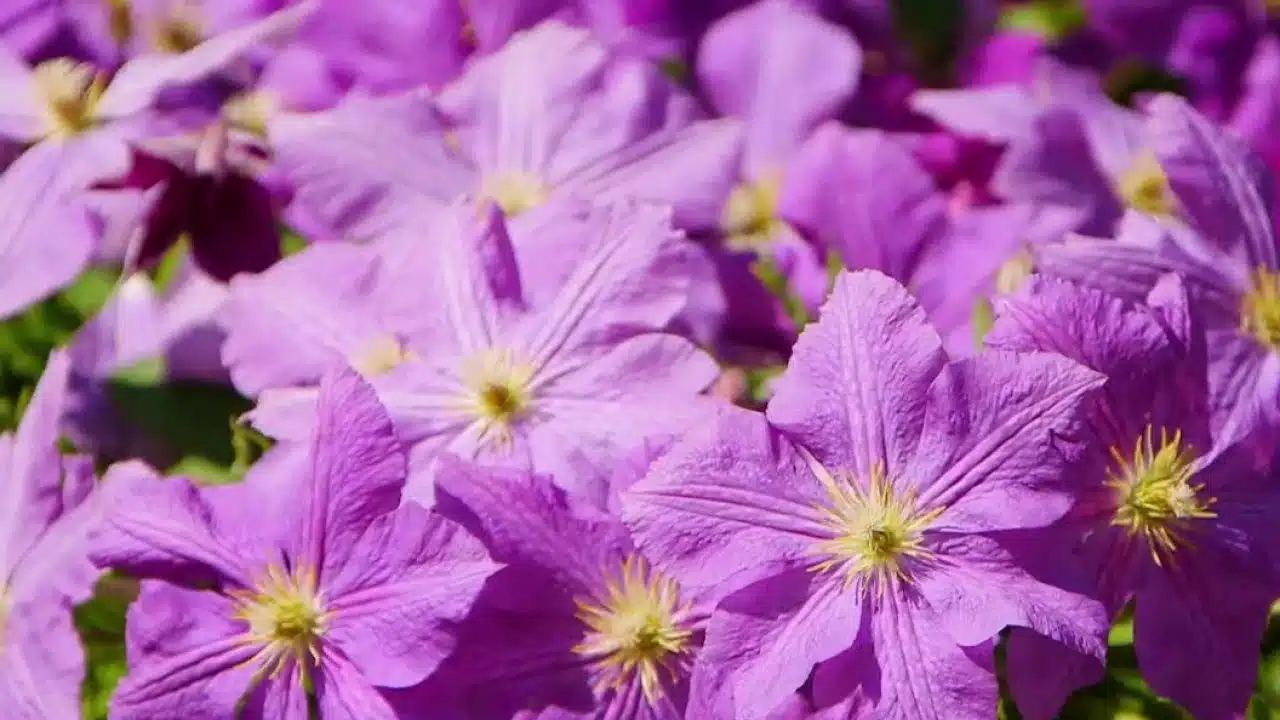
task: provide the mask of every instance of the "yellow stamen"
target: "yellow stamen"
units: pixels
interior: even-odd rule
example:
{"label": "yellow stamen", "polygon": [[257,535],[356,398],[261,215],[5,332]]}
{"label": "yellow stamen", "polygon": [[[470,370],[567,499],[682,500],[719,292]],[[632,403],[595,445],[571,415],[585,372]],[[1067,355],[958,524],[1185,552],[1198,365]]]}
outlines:
{"label": "yellow stamen", "polygon": [[352,363],[352,367],[367,378],[387,374],[405,362],[415,359],[416,355],[401,344],[394,336],[381,336]]}
{"label": "yellow stamen", "polygon": [[498,449],[508,448],[511,442],[513,425],[530,414],[533,404],[530,385],[533,372],[530,367],[518,361],[510,351],[486,350],[470,358],[464,365],[462,375],[468,389],[465,405],[481,424],[482,438],[492,438]]}
{"label": "yellow stamen", "polygon": [[193,49],[204,41],[204,32],[198,10],[194,3],[179,3],[153,27],[153,43],[156,50],[169,54],[180,54]]}
{"label": "yellow stamen", "polygon": [[817,474],[828,496],[828,502],[817,507],[834,536],[817,544],[813,552],[824,559],[811,567],[819,573],[837,569],[843,573],[846,586],[856,582],[878,596],[899,584],[912,582],[911,565],[930,561],[934,555],[923,545],[923,532],[941,515],[943,508],[925,511],[919,507],[914,490],[897,491],[878,465],[867,482],[848,475],[836,478],[822,471]]}
{"label": "yellow stamen", "polygon": [[1191,447],[1183,445],[1180,430],[1170,434],[1162,427],[1159,438],[1159,446],[1155,445],[1153,428],[1149,425],[1138,439],[1131,458],[1127,458],[1116,448],[1110,448],[1115,465],[1109,470],[1106,485],[1114,491],[1117,504],[1111,525],[1125,528],[1131,537],[1141,536],[1147,543],[1154,561],[1159,565],[1172,558],[1175,552],[1187,542],[1186,534],[1193,520],[1214,517],[1211,507],[1215,499],[1200,497],[1203,485],[1193,483],[1195,455]]}
{"label": "yellow stamen", "polygon": [[1034,272],[1034,259],[1029,249],[1024,248],[1018,253],[1001,265],[996,274],[995,282],[997,294],[1009,295],[1017,292],[1023,287]]}
{"label": "yellow stamen", "polygon": [[1241,331],[1250,334],[1265,348],[1272,350],[1280,350],[1280,273],[1259,266],[1251,275],[1251,287],[1244,295],[1242,300],[1240,326]]}
{"label": "yellow stamen", "polygon": [[1126,205],[1132,209],[1152,215],[1161,216],[1173,215],[1177,206],[1177,201],[1171,190],[1166,174],[1153,153],[1144,152],[1139,154],[1132,164],[1121,176],[1117,185],[1117,192]]}
{"label": "yellow stamen", "polygon": [[643,558],[633,555],[626,559],[618,572],[607,576],[604,597],[577,598],[578,618],[590,629],[583,641],[573,648],[576,653],[593,659],[593,665],[600,674],[597,690],[620,689],[634,677],[638,677],[645,697],[652,704],[663,696],[662,672],[674,681],[688,660],[693,632],[689,627],[689,605],[681,603],[679,587],[675,581],[650,568]]}
{"label": "yellow stamen", "polygon": [[133,24],[130,0],[105,0],[108,17],[108,26],[111,37],[119,45],[125,45],[131,40],[133,33]]}
{"label": "yellow stamen", "polygon": [[537,207],[547,200],[550,190],[545,183],[531,173],[519,171],[499,172],[485,179],[483,186],[483,195],[497,203],[507,216],[513,217]]}
{"label": "yellow stamen", "polygon": [[324,608],[323,594],[318,590],[315,570],[300,568],[290,573],[274,564],[268,567],[265,575],[252,590],[243,590],[230,593],[236,607],[235,617],[246,622],[249,626],[245,641],[263,647],[258,656],[261,677],[274,677],[291,666],[297,669],[300,679],[305,679],[309,666],[319,661],[320,647],[330,619]]}
{"label": "yellow stamen", "polygon": [[252,91],[236,95],[223,104],[222,115],[230,126],[263,139],[267,138],[269,121],[277,106],[276,98],[263,91]]}
{"label": "yellow stamen", "polygon": [[64,58],[59,58],[39,63],[33,72],[36,89],[45,103],[47,130],[49,135],[55,137],[69,137],[91,129],[96,123],[95,110],[105,88],[105,78],[91,65]]}
{"label": "yellow stamen", "polygon": [[770,172],[762,175],[758,181],[741,183],[732,191],[722,211],[721,226],[726,236],[726,243],[733,249],[745,251],[761,249],[783,228],[784,223],[779,216],[779,206],[782,176],[780,172]]}

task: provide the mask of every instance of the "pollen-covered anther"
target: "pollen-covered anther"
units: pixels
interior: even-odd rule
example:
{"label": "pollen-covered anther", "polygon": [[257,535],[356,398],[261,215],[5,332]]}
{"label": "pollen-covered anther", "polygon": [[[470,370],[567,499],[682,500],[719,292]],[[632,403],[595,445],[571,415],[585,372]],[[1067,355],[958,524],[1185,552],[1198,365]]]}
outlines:
{"label": "pollen-covered anther", "polygon": [[784,225],[779,215],[779,197],[781,190],[781,177],[779,173],[764,173],[758,180],[745,182],[739,185],[731,192],[722,211],[721,226],[729,246],[737,250],[756,250],[766,244]]}
{"label": "pollen-covered anther", "polygon": [[1252,274],[1250,288],[1243,296],[1240,311],[1240,330],[1250,335],[1262,346],[1270,350],[1280,350],[1280,273],[1259,266]]}
{"label": "pollen-covered anther", "polygon": [[132,9],[130,0],[105,0],[108,22],[108,29],[113,40],[120,45],[126,45],[133,37],[133,26]]}
{"label": "pollen-covered anther", "polygon": [[380,337],[357,357],[352,363],[352,367],[362,375],[367,378],[383,375],[390,372],[404,363],[415,359],[416,355],[393,336],[388,335]]}
{"label": "pollen-covered anther", "polygon": [[319,662],[320,644],[330,619],[324,608],[324,599],[317,589],[316,576],[313,570],[302,568],[290,572],[272,564],[264,577],[251,589],[231,593],[236,606],[236,617],[246,622],[249,627],[246,641],[263,646],[259,657],[262,674],[273,676],[289,668],[291,663],[300,674],[306,674],[309,664]]}
{"label": "pollen-covered anther", "polygon": [[549,198],[549,188],[543,181],[531,173],[519,171],[508,171],[494,174],[485,179],[483,183],[483,195],[497,204],[508,217],[513,217],[542,205]]}
{"label": "pollen-covered anther", "polygon": [[277,102],[276,98],[264,91],[251,91],[235,95],[224,103],[221,113],[223,117],[230,126],[260,138],[267,138],[270,118],[275,111]]}
{"label": "pollen-covered anther", "polygon": [[1115,492],[1116,506],[1112,524],[1126,529],[1131,537],[1141,537],[1146,541],[1155,562],[1162,565],[1188,542],[1188,533],[1194,520],[1215,517],[1210,508],[1214,502],[1213,498],[1203,496],[1203,485],[1193,483],[1196,456],[1191,448],[1183,444],[1180,430],[1171,433],[1161,428],[1157,444],[1153,428],[1149,425],[1138,439],[1130,458],[1115,448],[1110,449],[1114,462],[1106,484]]}
{"label": "pollen-covered anther", "polygon": [[532,369],[516,359],[512,352],[499,350],[488,350],[475,355],[467,361],[462,372],[468,394],[466,403],[471,412],[482,425],[482,437],[493,439],[499,448],[510,444],[512,426],[531,412],[533,404],[531,383]]}
{"label": "pollen-covered anther", "polygon": [[1177,202],[1169,184],[1167,176],[1153,153],[1145,152],[1138,155],[1131,165],[1120,177],[1117,184],[1117,191],[1124,203],[1132,209],[1155,216],[1166,216],[1173,215],[1177,207]]}
{"label": "pollen-covered anther", "polygon": [[674,681],[689,658],[693,633],[690,627],[690,609],[688,603],[682,603],[678,583],[650,567],[642,557],[633,555],[626,559],[619,570],[608,575],[604,593],[598,596],[577,599],[578,617],[588,628],[587,636],[573,649],[576,653],[591,659],[598,676],[598,691],[621,688],[638,677],[645,698],[652,704],[664,695],[663,676]]}
{"label": "pollen-covered anther", "polygon": [[92,128],[96,121],[96,107],[105,88],[105,78],[93,65],[64,58],[58,58],[40,63],[33,71],[35,87],[45,105],[47,130],[49,135],[59,137],[76,135]]}
{"label": "pollen-covered anther", "polygon": [[827,502],[817,508],[833,536],[816,544],[813,553],[823,558],[811,568],[818,572],[836,571],[843,574],[846,585],[856,584],[878,595],[898,584],[911,582],[913,567],[927,563],[934,558],[923,542],[923,533],[941,515],[942,509],[926,510],[920,507],[914,492],[897,490],[881,468],[877,466],[866,479],[845,475],[834,477],[822,471],[817,474],[827,493]]}

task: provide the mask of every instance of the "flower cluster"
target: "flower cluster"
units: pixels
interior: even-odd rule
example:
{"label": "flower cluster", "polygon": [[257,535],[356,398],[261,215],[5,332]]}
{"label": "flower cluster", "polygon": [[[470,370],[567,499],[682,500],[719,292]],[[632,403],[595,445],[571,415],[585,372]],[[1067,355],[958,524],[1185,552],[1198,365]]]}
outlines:
{"label": "flower cluster", "polygon": [[[824,1],[426,0],[9,0],[0,18],[0,428],[0,488],[0,717],[24,720],[116,719],[463,720],[606,718],[621,720],[923,720],[1094,717],[1080,697],[1107,694],[1121,628],[1143,693],[1159,706],[1211,720],[1280,712],[1255,690],[1268,620],[1280,587],[1280,262],[1274,170],[1280,170],[1280,44],[1270,3],[1141,2],[913,3]],[[88,614],[114,602],[122,630],[95,634]],[[158,423],[131,412],[159,398],[171,413]]]}

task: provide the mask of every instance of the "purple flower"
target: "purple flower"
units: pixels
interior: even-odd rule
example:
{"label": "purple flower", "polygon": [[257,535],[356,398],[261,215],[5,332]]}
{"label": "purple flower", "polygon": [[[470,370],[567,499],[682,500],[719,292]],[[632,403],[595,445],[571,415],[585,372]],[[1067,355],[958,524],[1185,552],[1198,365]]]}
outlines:
{"label": "purple flower", "polygon": [[16,434],[0,435],[0,509],[0,683],[0,703],[14,720],[38,720],[55,717],[77,717],[80,712],[79,690],[84,674],[84,656],[71,614],[73,607],[89,598],[99,573],[88,560],[87,536],[99,519],[98,504],[91,492],[94,480],[90,458],[62,457],[57,446],[59,422],[68,379],[69,361],[63,352],[54,352]]}
{"label": "purple flower", "polygon": [[455,524],[414,504],[400,505],[406,462],[389,420],[369,387],[349,370],[328,374],[322,384],[317,427],[309,453],[284,448],[259,464],[242,485],[198,489],[185,479],[161,479],[141,465],[116,466],[103,488],[111,501],[93,552],[94,561],[144,578],[140,597],[129,612],[130,673],[113,697],[112,717],[230,717],[243,699],[246,718],[308,718],[308,688],[314,692],[321,713],[332,718],[397,718],[377,688],[406,687],[422,681],[454,649],[457,626],[496,567],[476,540]]}
{"label": "purple flower", "polygon": [[817,665],[811,689],[817,707],[864,703],[886,717],[987,718],[998,695],[991,667],[992,636],[1008,625],[1031,627],[1083,652],[1101,656],[1107,619],[1100,604],[1070,590],[1049,586],[1020,566],[1020,556],[1035,551],[1038,531],[1069,510],[1073,497],[1062,485],[1082,406],[1104,379],[1073,362],[1053,355],[990,352],[968,360],[949,361],[923,312],[900,285],[877,272],[842,274],[818,321],[805,329],[765,415],[727,408],[714,424],[688,434],[624,498],[624,514],[642,552],[665,561],[671,575],[692,592],[715,583],[730,592],[713,614],[691,692],[713,704],[718,717],[759,718],[803,685]]}
{"label": "purple flower", "polygon": [[1272,180],[1257,158],[1177,97],[1163,95],[1151,101],[1146,132],[1151,138],[1150,166],[1172,215],[1163,221],[1131,214],[1126,220],[1116,241],[1079,238],[1060,245],[1042,247],[1035,263],[1044,274],[1073,280],[1134,299],[1141,299],[1165,273],[1180,273],[1206,324],[1215,430],[1222,441],[1250,437],[1259,422],[1274,428],[1280,419],[1280,264],[1272,220]]}
{"label": "purple flower", "polygon": [[[1280,537],[1275,529],[1280,518],[1280,493],[1269,476],[1249,467],[1236,449],[1215,441],[1210,427],[1204,336],[1175,275],[1158,283],[1146,306],[1057,281],[1033,281],[1027,293],[998,302],[998,319],[986,339],[989,348],[1022,352],[1048,351],[1061,354],[1105,375],[1109,381],[1090,412],[1093,452],[1087,468],[1073,474],[1081,501],[1060,527],[1066,541],[1045,556],[1059,572],[1079,561],[1111,614],[1133,601],[1135,642],[1139,666],[1154,691],[1181,703],[1198,718],[1233,718],[1244,712],[1257,674],[1259,646],[1280,575]],[[1009,648],[1010,684],[1025,717],[1052,719],[1071,690],[1101,680],[1103,669],[1097,659],[1083,657],[1053,641],[1015,629]]]}
{"label": "purple flower", "polygon": [[270,129],[280,169],[298,189],[294,201],[337,237],[360,240],[374,237],[401,222],[412,222],[424,207],[444,208],[463,195],[495,201],[509,215],[518,215],[556,197],[579,195],[592,199],[635,198],[672,205],[682,228],[713,228],[733,181],[740,144],[739,130],[732,120],[686,123],[691,100],[674,92],[652,64],[610,57],[603,46],[584,31],[552,21],[517,35],[497,54],[477,60],[457,82],[444,89],[437,105],[415,94],[373,100],[353,98],[332,111],[307,115],[285,114],[272,122]]}
{"label": "purple flower", "polygon": [[424,235],[422,226],[383,240],[378,249],[324,245],[312,247],[260,276],[236,280],[222,316],[228,335],[223,357],[238,388],[260,401],[251,417],[267,434],[295,438],[305,426],[318,370],[342,358],[371,378],[415,461],[408,496],[426,502],[431,496],[430,473],[417,473],[442,450],[550,474],[591,494],[619,457],[651,435],[678,431],[700,414],[704,401],[697,396],[717,378],[717,365],[689,341],[664,331],[688,301],[691,249],[682,234],[672,231],[666,209],[623,202],[597,206],[562,205],[511,223],[514,241],[496,209],[479,219],[470,204],[435,214]]}
{"label": "purple flower", "polygon": [[[763,0],[724,17],[713,25],[701,42],[696,67],[700,85],[718,114],[740,118],[744,126],[744,146],[738,184],[727,198],[718,224],[728,251],[768,257],[788,280],[789,287],[811,312],[817,309],[828,289],[825,256],[789,223],[785,213],[788,194],[813,192],[818,180],[793,162],[796,152],[820,124],[837,116],[854,94],[861,65],[861,51],[850,34],[805,9],[781,0]],[[812,81],[795,82],[799,76]]]}
{"label": "purple flower", "polygon": [[494,580],[465,627],[458,650],[425,685],[407,694],[399,704],[406,708],[429,707],[446,716],[445,708],[454,708],[458,718],[545,717],[595,718],[600,717],[676,719],[686,717],[689,674],[694,665],[713,596],[688,592],[664,571],[659,557],[646,557],[635,548],[621,520],[567,497],[548,477],[479,467],[448,458],[438,466],[439,511],[456,518],[484,540],[496,559],[509,565]]}

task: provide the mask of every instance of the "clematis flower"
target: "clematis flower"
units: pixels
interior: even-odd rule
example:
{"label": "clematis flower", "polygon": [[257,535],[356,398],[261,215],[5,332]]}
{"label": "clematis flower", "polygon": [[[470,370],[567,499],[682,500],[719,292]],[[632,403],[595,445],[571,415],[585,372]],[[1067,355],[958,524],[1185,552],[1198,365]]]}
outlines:
{"label": "clematis flower", "polygon": [[714,610],[691,692],[714,707],[716,717],[759,718],[802,686],[813,671],[812,696],[818,709],[856,703],[888,718],[990,718],[998,696],[990,659],[992,637],[1007,625],[1030,627],[1083,652],[1101,657],[1107,617],[1099,603],[1075,591],[1048,585],[1020,565],[1020,555],[1034,551],[1039,530],[1062,517],[1074,499],[1061,485],[1074,457],[1081,410],[1103,377],[1057,355],[990,352],[951,363],[921,310],[900,285],[877,272],[842,273],[818,321],[803,331],[785,374],[777,382],[766,415],[726,408],[714,424],[690,432],[623,497],[624,515],[642,552],[664,561],[670,574],[693,593],[707,584],[726,583],[732,591]]}
{"label": "clematis flower", "polygon": [[[1046,275],[1072,280],[1134,299],[1141,299],[1165,273],[1176,272],[1184,277],[1190,294],[1204,315],[1210,358],[1210,386],[1213,393],[1214,427],[1222,441],[1248,438],[1259,425],[1275,427],[1280,420],[1280,359],[1276,318],[1280,318],[1280,264],[1272,220],[1272,178],[1249,151],[1179,99],[1163,95],[1150,103],[1147,131],[1152,138],[1152,168],[1161,174],[1162,194],[1175,212],[1173,221],[1159,222],[1139,216],[1129,216],[1116,240],[1074,239],[1062,245],[1040,248],[1035,265]],[[1259,437],[1263,459],[1269,461],[1265,440]]]}
{"label": "clematis flower", "polygon": [[440,511],[461,521],[487,544],[495,558],[507,565],[479,601],[454,655],[421,687],[398,696],[396,705],[410,711],[427,708],[441,716],[480,718],[553,716],[563,717],[685,718],[689,673],[695,662],[713,595],[689,593],[663,570],[660,558],[645,556],[636,549],[620,519],[566,496],[548,477],[481,467],[450,458],[441,461],[437,478]]}
{"label": "clematis flower", "polygon": [[0,701],[7,716],[19,720],[41,720],[54,717],[77,717],[80,712],[79,690],[84,676],[84,656],[71,614],[74,606],[90,598],[99,573],[88,560],[87,536],[99,519],[97,498],[91,494],[94,481],[91,458],[62,456],[57,446],[59,422],[67,386],[70,361],[64,352],[54,352],[16,434],[0,434],[0,508],[0,644]]}
{"label": "clematis flower", "polygon": [[[1248,703],[1258,671],[1258,650],[1276,590],[1280,537],[1275,531],[1280,497],[1270,478],[1243,462],[1238,448],[1216,441],[1210,423],[1204,334],[1176,276],[1162,278],[1144,305],[1064,283],[1037,278],[1024,293],[998,302],[996,323],[987,337],[988,348],[1022,352],[1048,351],[1064,355],[1107,376],[1109,382],[1090,413],[1093,455],[1088,470],[1072,474],[1082,499],[1060,527],[1066,542],[1045,556],[1056,568],[1079,561],[1112,615],[1132,601],[1138,666],[1154,691],[1184,705],[1197,718],[1240,717]],[[1009,681],[1025,718],[1053,718],[1069,692],[1102,679],[1102,663],[1025,630],[1015,630],[1009,645]]]}
{"label": "clematis flower", "polygon": [[[0,308],[1,316],[48,294],[76,276],[98,248],[103,232],[90,215],[96,201],[84,197],[94,185],[123,178],[133,163],[128,144],[145,134],[148,114],[162,91],[195,83],[220,69],[254,46],[293,27],[311,7],[304,3],[251,25],[213,39],[182,55],[164,57],[144,56],[127,63],[108,81],[91,66],[63,58],[43,62],[33,70],[9,54],[0,52],[0,79],[10,103],[0,118],[0,137],[32,147],[6,169],[0,185],[0,204],[12,224],[0,245],[0,254],[7,260],[0,274],[13,273],[13,306]],[[44,241],[50,232],[63,238],[55,248]]]}
{"label": "clematis flower", "polygon": [[199,489],[183,478],[160,479],[141,465],[117,466],[105,482],[110,504],[93,552],[94,561],[143,578],[141,594],[129,615],[130,673],[112,698],[112,717],[143,718],[198,714],[208,717],[307,718],[310,692],[326,718],[397,718],[376,687],[410,687],[429,675],[455,647],[455,624],[464,618],[488,577],[498,569],[477,541],[453,523],[412,504],[400,506],[406,461],[389,421],[371,389],[350,370],[327,374],[321,389],[317,429],[307,455],[296,449],[257,465],[243,484]]}
{"label": "clematis flower", "polygon": [[668,210],[622,202],[595,206],[563,206],[514,243],[497,209],[477,220],[473,206],[461,205],[433,217],[430,225],[385,239],[374,254],[363,248],[314,246],[261,276],[236,280],[222,317],[228,336],[222,355],[237,386],[260,403],[250,417],[265,433],[294,438],[306,427],[316,369],[343,357],[373,381],[415,463],[408,498],[430,501],[430,472],[421,472],[442,451],[555,475],[558,481],[581,483],[585,492],[608,475],[613,461],[652,434],[677,432],[701,412],[700,393],[715,381],[719,368],[689,341],[664,331],[688,301],[690,248],[682,234],[672,231]]}
{"label": "clematis flower", "polygon": [[[788,285],[811,312],[817,309],[827,291],[826,257],[786,220],[784,198],[791,192],[811,192],[812,179],[792,162],[797,150],[821,123],[835,117],[854,95],[861,63],[861,52],[851,35],[806,9],[781,0],[762,0],[724,17],[712,26],[701,43],[696,65],[699,84],[719,114],[742,119],[745,137],[739,183],[728,197],[719,222],[726,250],[770,259],[788,281]],[[797,77],[813,78],[812,82],[796,82]]]}
{"label": "clematis flower", "polygon": [[329,228],[334,237],[362,240],[377,236],[400,223],[414,221],[424,207],[443,208],[463,196],[492,200],[513,217],[559,197],[578,195],[592,199],[635,198],[673,206],[681,228],[714,228],[733,181],[740,144],[739,128],[733,120],[687,123],[689,99],[674,92],[655,66],[631,60],[610,58],[605,48],[585,31],[551,20],[514,37],[500,52],[475,61],[460,79],[443,90],[436,105],[416,94],[377,99],[353,98],[328,113],[282,114],[269,127],[279,168],[297,189],[293,202]]}

